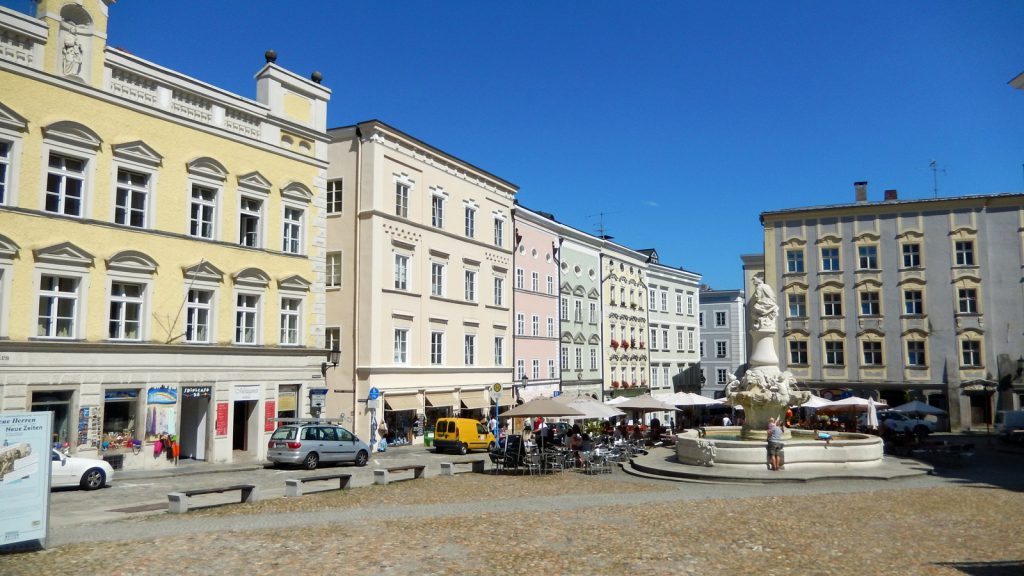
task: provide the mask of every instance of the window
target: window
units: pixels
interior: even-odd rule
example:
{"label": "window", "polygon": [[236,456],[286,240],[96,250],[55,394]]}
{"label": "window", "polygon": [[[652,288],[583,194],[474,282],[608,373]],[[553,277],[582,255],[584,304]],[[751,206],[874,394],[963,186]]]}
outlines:
{"label": "window", "polygon": [[325,286],[328,288],[337,288],[341,286],[341,252],[329,252],[326,254],[325,269]]}
{"label": "window", "polygon": [[409,193],[410,187],[408,183],[402,182],[396,182],[395,195],[395,214],[400,217],[404,218],[408,218]]}
{"label": "window", "polygon": [[589,319],[590,323],[597,323],[597,307],[596,303],[592,302],[589,305]]}
{"label": "window", "polygon": [[556,330],[555,325],[554,318],[549,316],[547,319],[547,335],[550,339],[556,337]]}
{"label": "window", "polygon": [[821,261],[822,271],[840,271],[839,253],[839,249],[836,247],[823,247],[821,250]]}
{"label": "window", "polygon": [[43,275],[40,280],[40,288],[36,335],[40,337],[71,339],[76,337],[76,326],[80,280],[76,278],[50,275]]}
{"label": "window", "polygon": [[531,289],[534,293],[539,291],[539,276],[538,272],[534,271],[535,272],[531,272]]}
{"label": "window", "polygon": [[676,314],[683,314],[683,295],[677,293],[675,296],[675,302]]}
{"label": "window", "polygon": [[694,350],[694,338],[695,338],[693,330],[688,330],[686,334],[687,334],[687,345],[686,349],[692,353]]}
{"label": "window", "polygon": [[475,236],[475,219],[476,209],[468,205],[465,209],[465,221],[464,226],[465,236],[471,238]]}
{"label": "window", "polygon": [[186,314],[185,341],[191,343],[210,343],[213,297],[213,292],[209,290],[189,289],[186,298]]}
{"label": "window", "polygon": [[521,359],[516,359],[516,379],[521,381],[525,373],[525,360]]}
{"label": "window", "polygon": [[556,364],[554,359],[548,359],[548,379],[557,379],[557,374]]}
{"label": "window", "polygon": [[566,346],[562,346],[560,355],[561,365],[564,369],[568,369],[568,349]]}
{"label": "window", "polygon": [[82,216],[82,206],[85,177],[85,160],[51,153],[49,159],[46,189],[45,208],[47,212],[72,216]]}
{"label": "window", "polygon": [[0,205],[7,203],[9,199],[7,192],[8,188],[11,184],[12,176],[10,168],[13,145],[9,142],[0,140]]}
{"label": "window", "polygon": [[687,295],[686,300],[687,298],[687,315],[692,316],[694,308],[694,297],[691,295]]}
{"label": "window", "polygon": [[660,308],[662,312],[668,312],[668,295],[666,291],[660,291],[660,300],[661,308]]}
{"label": "window", "polygon": [[804,252],[801,248],[800,250],[786,250],[787,272],[792,273],[802,273],[805,271],[804,264]]}
{"label": "window", "polygon": [[395,254],[394,267],[394,290],[408,290],[409,281],[408,277],[409,259],[408,255],[399,254]]}
{"label": "window", "polygon": [[252,247],[260,247],[260,229],[263,204],[260,200],[246,197],[240,198],[239,221],[239,244],[243,246]]}
{"label": "window", "polygon": [[498,307],[502,307],[503,305],[504,279],[501,277],[494,277],[494,305]]}
{"label": "window", "polygon": [[554,280],[553,276],[549,275],[546,278],[546,293],[550,295],[554,295]]}
{"label": "window", "polygon": [[977,293],[976,289],[970,288],[958,289],[958,311],[962,314],[974,314],[978,313],[977,298]]}
{"label": "window", "polygon": [[433,365],[442,365],[444,360],[444,333],[439,331],[432,331],[430,335],[430,363]]}
{"label": "window", "polygon": [[830,366],[840,366],[844,365],[844,347],[842,341],[825,341],[825,365]]}
{"label": "window", "polygon": [[575,367],[577,371],[582,370],[582,351],[581,347],[575,347]]}
{"label": "window", "polygon": [[445,282],[445,264],[437,262],[431,262],[431,294],[435,296],[444,296]]}
{"label": "window", "polygon": [[517,268],[515,272],[515,287],[518,289],[524,289],[524,280],[525,274],[523,268]]}
{"label": "window", "polygon": [[327,327],[325,330],[325,342],[327,350],[341,349],[340,339],[341,341],[341,329],[338,327]]}
{"label": "window", "polygon": [[727,319],[726,312],[722,311],[716,311],[715,314],[715,327],[723,327],[727,326]]}
{"label": "window", "polygon": [[235,344],[258,344],[259,295],[238,293],[236,296]]}
{"label": "window", "polygon": [[342,179],[336,179],[327,181],[327,213],[330,214],[341,213],[343,205],[342,202],[343,200]]}
{"label": "window", "polygon": [[873,291],[869,292],[860,292],[860,312],[862,316],[876,316],[880,315],[880,299],[878,291]]}
{"label": "window", "polygon": [[705,327],[704,316],[704,312],[700,312],[699,315],[699,326],[701,327]]}
{"label": "window", "polygon": [[658,348],[657,344],[658,340],[657,335],[658,333],[656,328],[650,328],[650,348],[653,350]]}
{"label": "window", "polygon": [[968,367],[978,367],[982,366],[981,359],[981,342],[977,340],[965,339],[961,341],[962,361],[962,365]]}
{"label": "window", "polygon": [[657,310],[657,296],[655,290],[651,289],[649,292],[649,306],[648,306],[650,310]]}
{"label": "window", "polygon": [[877,246],[873,245],[866,246],[858,246],[858,255],[859,259],[858,263],[860,269],[869,270],[874,270],[878,269]]}
{"label": "window", "polygon": [[955,257],[957,266],[974,266],[974,250],[973,241],[957,241],[955,244]]}
{"label": "window", "polygon": [[806,304],[806,295],[801,293],[802,294],[787,294],[787,303],[788,317],[795,318],[807,317]]}
{"label": "window", "polygon": [[920,267],[921,265],[920,244],[914,243],[902,244],[903,268],[913,268]]}
{"label": "window", "polygon": [[[104,437],[122,438],[126,441],[122,446],[126,448],[130,446],[132,438],[141,438],[135,433],[141,430],[137,427],[136,422],[144,422],[139,416],[139,389],[106,389],[104,393],[104,401],[102,409],[102,416],[103,420],[102,433]],[[140,415],[145,419],[145,414]]]}
{"label": "window", "polygon": [[409,330],[405,328],[396,328],[394,331],[394,342],[393,363],[403,365],[408,364],[409,358],[408,340]]}
{"label": "window", "polygon": [[574,322],[582,322],[583,319],[582,314],[582,302],[578,300],[573,301],[574,315]]}
{"label": "window", "polygon": [[494,361],[496,366],[499,366],[503,364],[504,352],[504,337],[500,336],[496,336],[494,339]]}
{"label": "window", "polygon": [[108,322],[108,338],[112,340],[126,340],[137,341],[142,339],[141,329],[144,289],[144,285],[119,282],[112,282]]}
{"label": "window", "polygon": [[503,245],[504,227],[504,220],[499,218],[494,218],[494,245],[500,247]]}
{"label": "window", "polygon": [[651,388],[654,389],[659,387],[659,375],[658,377],[659,372],[657,367],[652,367],[651,374]]}
{"label": "window", "polygon": [[560,316],[561,320],[568,320],[568,300],[565,296],[561,298],[560,312]]}
{"label": "window", "polygon": [[280,321],[280,343],[283,345],[296,345],[300,344],[300,317],[301,299],[297,298],[281,298]]}
{"label": "window", "polygon": [[539,380],[540,376],[540,361],[537,359],[533,359],[531,363],[532,370],[531,371],[531,377],[535,380]]}
{"label": "window", "polygon": [[907,362],[909,366],[926,366],[925,341],[912,340],[906,342],[907,354]]}
{"label": "window", "polygon": [[669,331],[668,329],[662,329],[662,347],[664,350],[668,350],[670,346]]}
{"label": "window", "polygon": [[531,329],[532,336],[540,336],[540,319],[539,315],[532,315],[531,321],[531,325],[532,331]]}
{"label": "window", "polygon": [[864,341],[862,344],[864,365],[869,366],[880,366],[883,364],[882,357],[882,343],[878,341]]}
{"label": "window", "polygon": [[728,369],[718,368],[716,371],[716,378],[718,384],[723,385],[728,382]]}
{"label": "window", "polygon": [[443,197],[438,195],[432,195],[431,225],[436,228],[444,228],[444,207],[445,201]]}
{"label": "window", "polygon": [[727,358],[727,348],[728,344],[727,341],[720,341],[715,342],[716,348],[716,358]]}
{"label": "window", "polygon": [[470,301],[476,301],[476,271],[470,270],[465,270],[465,300]]}
{"label": "window", "polygon": [[464,337],[464,359],[465,365],[470,366],[475,365],[475,349],[476,335],[472,334],[466,334]]}
{"label": "window", "polygon": [[904,290],[904,297],[905,313],[909,315],[923,315],[923,292],[920,290]]}
{"label": "window", "polygon": [[699,354],[701,358],[705,358],[705,341],[701,339],[700,343],[700,347]]}
{"label": "window", "polygon": [[194,185],[191,192],[190,215],[190,236],[212,240],[214,236],[215,213],[217,193],[215,189]]}
{"label": "window", "polygon": [[793,365],[808,365],[808,350],[807,341],[801,340],[794,340],[789,342],[790,361],[789,363]]}
{"label": "window", "polygon": [[835,317],[842,316],[842,297],[841,293],[836,293],[823,293],[823,305],[824,303],[823,315]]}
{"label": "window", "polygon": [[146,215],[148,206],[149,186],[150,178],[148,174],[121,169],[117,170],[117,184],[115,192],[115,223],[138,228],[144,228],[148,225]]}
{"label": "window", "polygon": [[287,253],[298,254],[302,253],[302,230],[303,210],[295,207],[285,207],[284,213],[283,234],[283,246],[282,250]]}
{"label": "window", "polygon": [[592,348],[590,350],[590,370],[597,370],[597,350]]}
{"label": "window", "polygon": [[525,335],[525,314],[521,313],[517,313],[516,318],[516,335]]}

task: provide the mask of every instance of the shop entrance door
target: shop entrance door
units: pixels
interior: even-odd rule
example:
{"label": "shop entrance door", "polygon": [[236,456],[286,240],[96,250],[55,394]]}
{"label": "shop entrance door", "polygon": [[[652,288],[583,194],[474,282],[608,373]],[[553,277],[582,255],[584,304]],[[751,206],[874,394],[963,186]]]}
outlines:
{"label": "shop entrance door", "polygon": [[33,392],[31,398],[31,411],[53,411],[51,440],[55,445],[59,444],[70,443],[71,421],[71,406],[73,394],[71,391],[58,391],[54,392]]}
{"label": "shop entrance door", "polygon": [[211,388],[200,386],[187,386],[182,388],[180,438],[181,458],[199,460],[206,460]]}
{"label": "shop entrance door", "polygon": [[255,454],[255,441],[250,439],[250,434],[254,428],[254,424],[257,400],[249,400],[247,401],[235,401],[232,432],[232,438],[233,450],[238,451],[251,451]]}

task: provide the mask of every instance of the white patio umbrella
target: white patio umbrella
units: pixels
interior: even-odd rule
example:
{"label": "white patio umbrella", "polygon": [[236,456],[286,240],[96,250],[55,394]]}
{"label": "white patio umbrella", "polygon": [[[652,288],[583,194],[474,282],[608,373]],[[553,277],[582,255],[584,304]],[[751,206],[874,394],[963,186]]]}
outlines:
{"label": "white patio umbrella", "polygon": [[676,392],[678,393],[656,397],[662,402],[676,406],[700,406],[724,404],[725,400],[706,397],[698,394],[687,392]]}
{"label": "white patio umbrella", "polygon": [[676,409],[674,405],[663,402],[654,398],[648,394],[642,395],[630,398],[624,402],[616,405],[619,410],[627,410],[643,412],[672,411]]}
{"label": "white patio umbrella", "polygon": [[834,402],[823,398],[819,396],[814,396],[812,395],[808,401],[799,407],[805,408],[809,408],[816,409],[825,407],[830,406],[834,404]]}
{"label": "white patio umbrella", "polygon": [[570,416],[569,420],[592,419],[607,419],[623,415],[626,413],[614,407],[602,403],[588,397],[581,397],[566,404],[568,406],[582,412],[583,416]]}
{"label": "white patio umbrella", "polygon": [[876,403],[873,399],[869,399],[869,403],[866,420],[866,424],[868,428],[878,428],[879,424],[876,407]]}
{"label": "white patio umbrella", "polygon": [[629,400],[629,397],[620,396],[611,399],[603,403],[609,405],[614,406],[625,402]]}
{"label": "white patio umbrella", "polygon": [[944,415],[948,413],[941,409],[929,405],[918,400],[916,400],[891,408],[895,411],[907,414],[928,415]]}
{"label": "white patio umbrella", "polygon": [[508,411],[502,414],[503,417],[550,417],[573,416],[582,416],[583,413],[567,404],[548,398],[541,397],[531,400]]}

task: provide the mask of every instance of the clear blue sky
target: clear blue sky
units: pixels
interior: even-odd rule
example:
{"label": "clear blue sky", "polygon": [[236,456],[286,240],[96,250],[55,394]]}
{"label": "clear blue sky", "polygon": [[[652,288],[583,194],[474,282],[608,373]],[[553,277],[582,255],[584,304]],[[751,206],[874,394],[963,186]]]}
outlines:
{"label": "clear blue sky", "polygon": [[[763,251],[760,211],[853,201],[853,181],[868,180],[871,199],[894,187],[904,199],[933,197],[931,159],[938,161],[940,196],[1024,191],[1024,91],[1011,89],[1007,82],[1024,70],[1024,1],[837,2],[683,1],[372,2],[225,0],[121,0],[110,8],[109,44],[248,97],[255,97],[254,76],[268,47],[279,52],[278,64],[303,75],[319,69],[333,92],[328,124],[339,127],[375,117],[520,186],[523,205],[554,213],[561,222],[594,233],[602,211],[606,232],[632,248],[657,248],[664,263],[700,272],[715,289],[740,287],[739,254]],[[3,5],[30,11],[28,0],[0,0]]]}

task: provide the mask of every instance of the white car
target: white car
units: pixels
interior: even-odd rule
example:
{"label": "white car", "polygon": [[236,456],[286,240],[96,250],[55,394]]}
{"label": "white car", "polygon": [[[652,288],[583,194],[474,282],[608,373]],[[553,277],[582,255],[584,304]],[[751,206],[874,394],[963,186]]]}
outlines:
{"label": "white car", "polygon": [[87,458],[66,456],[56,450],[51,450],[51,488],[58,487],[69,487],[78,486],[86,490],[93,490],[101,488],[112,480],[113,470],[109,463],[102,460]]}
{"label": "white car", "polygon": [[878,418],[883,427],[887,430],[896,433],[903,433],[912,432],[917,435],[921,436],[935,432],[936,425],[932,421],[907,415],[896,411],[879,412]]}

